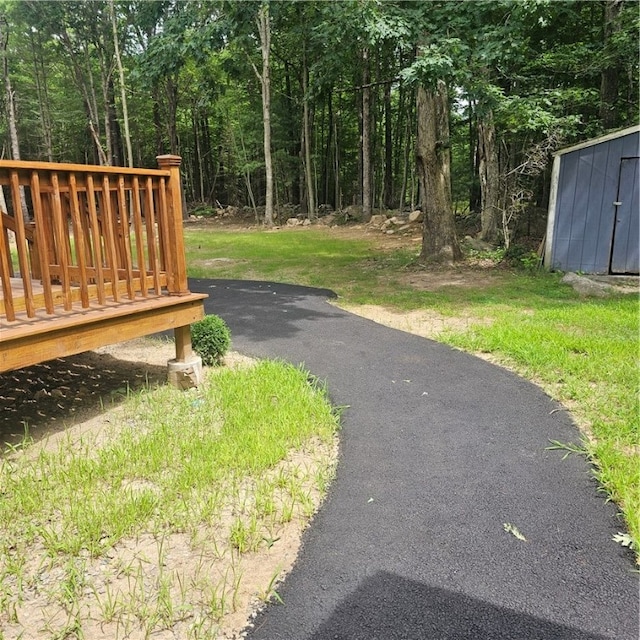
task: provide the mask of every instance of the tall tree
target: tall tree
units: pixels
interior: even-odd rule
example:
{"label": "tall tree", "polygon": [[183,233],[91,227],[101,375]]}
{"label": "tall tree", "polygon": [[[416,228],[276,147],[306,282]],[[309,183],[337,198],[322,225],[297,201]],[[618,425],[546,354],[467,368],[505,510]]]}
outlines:
{"label": "tall tree", "polygon": [[[17,128],[17,121],[15,101],[15,94],[12,85],[9,70],[8,54],[9,32],[9,24],[5,16],[0,16],[0,45],[2,52],[3,75],[5,87],[5,94],[6,108],[9,128],[12,158],[15,160],[21,160],[20,147]],[[29,214],[26,202],[24,187],[20,187],[20,194],[21,214],[25,222],[29,222]],[[3,208],[6,211],[6,202]],[[4,199],[4,193],[1,198]],[[17,215],[16,211],[13,215]]]}
{"label": "tall tree", "polygon": [[264,0],[261,5],[256,19],[259,36],[262,59],[262,73],[256,72],[260,82],[262,91],[262,114],[264,133],[264,150],[266,183],[265,206],[265,225],[272,226],[274,221],[273,168],[271,150],[271,64],[270,60],[271,46],[271,30],[268,0]]}
{"label": "tall tree", "polygon": [[114,4],[114,0],[109,0],[109,8],[113,34],[113,42],[115,59],[119,77],[120,95],[125,139],[127,154],[127,160],[128,166],[133,167],[133,155],[129,125],[129,118],[126,91],[124,69],[121,58],[116,18],[116,14]]}
{"label": "tall tree", "polygon": [[424,220],[423,225],[423,239],[420,257],[421,261],[453,261],[461,259],[462,255],[457,238],[451,198],[449,115],[449,108],[447,88],[444,80],[437,80],[434,87],[419,86],[417,90],[416,108],[418,125],[416,147],[417,168],[421,189]]}

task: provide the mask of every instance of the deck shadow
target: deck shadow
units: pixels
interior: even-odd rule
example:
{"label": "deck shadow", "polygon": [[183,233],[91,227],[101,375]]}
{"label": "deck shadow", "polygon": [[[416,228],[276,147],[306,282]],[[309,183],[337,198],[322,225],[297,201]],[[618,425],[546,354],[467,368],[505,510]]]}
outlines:
{"label": "deck shadow", "polygon": [[358,589],[339,604],[331,616],[311,638],[315,640],[410,640],[478,640],[499,639],[538,640],[542,638],[552,638],[556,640],[604,640],[604,637],[519,612],[500,607],[462,594],[426,585],[389,572],[381,571],[362,581]]}
{"label": "deck shadow", "polygon": [[87,352],[77,355],[53,360],[22,369],[0,374],[0,450],[19,444],[27,432],[29,437],[36,441],[101,413],[124,400],[129,392],[167,382],[167,367],[119,359],[107,354]]}

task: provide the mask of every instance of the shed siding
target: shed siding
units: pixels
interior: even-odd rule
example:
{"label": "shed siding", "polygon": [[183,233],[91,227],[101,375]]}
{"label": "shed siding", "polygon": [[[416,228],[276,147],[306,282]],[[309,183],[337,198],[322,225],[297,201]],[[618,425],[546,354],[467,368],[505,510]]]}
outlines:
{"label": "shed siding", "polygon": [[609,273],[615,213],[621,158],[638,156],[639,133],[633,133],[567,152],[561,156],[553,233],[553,255],[550,267],[567,271],[583,271],[589,273]]}

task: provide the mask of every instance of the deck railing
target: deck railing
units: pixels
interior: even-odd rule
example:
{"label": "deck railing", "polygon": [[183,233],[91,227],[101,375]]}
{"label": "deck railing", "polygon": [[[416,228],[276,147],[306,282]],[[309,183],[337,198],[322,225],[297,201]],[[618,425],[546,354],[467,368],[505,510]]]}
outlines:
{"label": "deck railing", "polygon": [[3,189],[7,210],[0,215],[0,323],[12,323],[20,319],[63,315],[67,312],[168,294],[179,295],[188,293],[182,226],[182,207],[179,170],[180,158],[176,156],[158,156],[159,170],[32,162],[0,161],[0,184]]}

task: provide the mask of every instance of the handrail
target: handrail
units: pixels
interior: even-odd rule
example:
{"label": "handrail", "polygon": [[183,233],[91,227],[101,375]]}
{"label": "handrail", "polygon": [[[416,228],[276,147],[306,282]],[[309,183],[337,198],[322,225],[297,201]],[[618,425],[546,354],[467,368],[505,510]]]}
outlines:
{"label": "handrail", "polygon": [[[8,211],[0,215],[0,322],[11,323],[24,318],[57,316],[62,313],[161,295],[188,295],[182,224],[182,205],[179,170],[181,159],[177,156],[158,156],[159,169],[146,169],[89,165],[0,160],[0,185],[3,189]],[[25,202],[30,221],[23,221],[22,210]]]}
{"label": "handrail", "polygon": [[[11,170],[11,169],[24,170],[49,171],[70,172],[76,172],[100,174],[151,176],[168,176],[170,171],[166,169],[156,169],[136,168],[82,164],[45,162],[39,161],[26,161],[0,160],[0,169]],[[169,157],[167,156],[158,156],[158,158]],[[170,156],[176,158],[180,156]]]}

